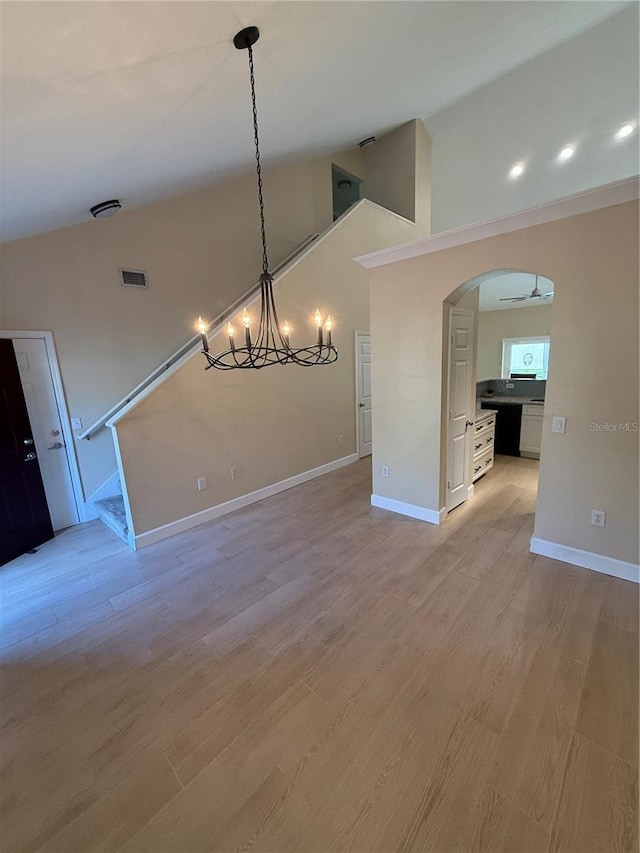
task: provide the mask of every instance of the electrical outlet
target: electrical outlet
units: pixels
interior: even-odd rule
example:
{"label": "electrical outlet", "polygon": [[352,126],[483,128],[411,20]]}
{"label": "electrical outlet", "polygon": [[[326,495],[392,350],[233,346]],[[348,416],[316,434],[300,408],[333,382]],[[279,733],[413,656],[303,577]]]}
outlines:
{"label": "electrical outlet", "polygon": [[206,490],[207,486],[207,482],[206,477],[202,477],[197,480],[197,485],[198,491]]}
{"label": "electrical outlet", "polygon": [[82,429],[82,419],[79,417],[73,417],[75,418],[71,418],[71,423],[72,429],[76,430],[78,429]]}
{"label": "electrical outlet", "polygon": [[552,416],[552,433],[557,433],[564,434],[566,430],[566,418],[562,416]]}
{"label": "electrical outlet", "polygon": [[386,466],[382,466],[382,477],[389,477],[389,467],[385,465]]}
{"label": "electrical outlet", "polygon": [[591,524],[595,526],[601,527],[605,527],[606,519],[606,512],[601,510],[592,510],[591,517]]}
{"label": "electrical outlet", "polygon": [[232,467],[230,470],[232,480],[235,480],[239,478],[241,472],[239,467]]}
{"label": "electrical outlet", "polygon": [[338,436],[338,443],[341,444],[339,445],[344,444],[344,434],[343,436],[342,434]]}
{"label": "electrical outlet", "polygon": [[506,384],[506,388],[509,389],[513,389],[515,386],[516,385],[512,382],[507,382]]}

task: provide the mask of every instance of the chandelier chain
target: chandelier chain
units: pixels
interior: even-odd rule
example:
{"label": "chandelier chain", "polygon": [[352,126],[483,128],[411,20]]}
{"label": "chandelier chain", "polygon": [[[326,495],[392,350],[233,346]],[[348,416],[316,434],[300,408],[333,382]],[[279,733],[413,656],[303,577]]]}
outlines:
{"label": "chandelier chain", "polygon": [[260,216],[263,259],[263,275],[268,275],[269,271],[269,266],[267,250],[263,189],[258,130],[258,116],[255,89],[255,81],[253,55],[252,45],[248,44],[251,92],[253,119],[255,152],[258,193]]}

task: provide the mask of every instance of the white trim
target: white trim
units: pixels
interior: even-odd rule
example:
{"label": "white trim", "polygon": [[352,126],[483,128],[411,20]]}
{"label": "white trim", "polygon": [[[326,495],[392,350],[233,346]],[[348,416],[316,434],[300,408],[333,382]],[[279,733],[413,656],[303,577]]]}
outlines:
{"label": "white trim", "polygon": [[640,195],[638,176],[636,176],[559,199],[549,203],[514,214],[448,231],[432,236],[360,256],[353,259],[364,267],[370,269],[473,242],[609,207],[638,199]]}
{"label": "white trim", "polygon": [[[358,461],[358,456],[354,453],[263,488],[161,526],[134,537],[133,547],[137,549],[144,548],[155,543],[203,524],[313,479]],[[125,507],[129,504],[125,496]]]}
{"label": "white trim", "polygon": [[123,463],[119,444],[119,440],[116,427],[111,430],[117,466],[117,471],[119,476],[128,530],[127,540],[129,545],[136,550],[136,542],[135,531],[126,481]]}
{"label": "white trim", "polygon": [[85,500],[76,453],[73,433],[69,417],[67,405],[52,332],[48,331],[34,331],[0,330],[0,338],[19,339],[40,339],[44,340],[53,388],[61,424],[61,429],[64,440],[70,475],[77,519],[77,523],[89,520],[85,515]]}
{"label": "white trim", "polygon": [[[169,365],[154,381],[147,385],[148,377],[111,408],[108,413],[81,434],[79,438],[88,438],[103,425],[111,428],[182,367],[190,359],[201,352],[200,334],[193,337],[193,344],[178,361],[170,364],[175,355],[166,360]],[[415,223],[367,199],[363,198],[351,207],[321,234],[314,239],[290,261],[285,263],[274,272],[273,281],[275,285],[287,274],[306,258],[313,250],[337,230],[362,207],[374,209],[390,217],[415,226]],[[252,289],[252,293],[240,298],[238,304],[250,305],[260,298],[259,284]],[[208,334],[214,337],[228,322],[228,310],[221,320],[210,325]]]}
{"label": "white trim", "polygon": [[445,517],[447,512],[445,507],[438,511],[373,494],[371,496],[371,505],[376,507],[433,524],[439,525]]}
{"label": "white trim", "polygon": [[603,555],[589,552],[543,539],[532,537],[530,541],[530,551],[535,554],[555,559],[563,562],[636,583],[640,583],[640,566]]}

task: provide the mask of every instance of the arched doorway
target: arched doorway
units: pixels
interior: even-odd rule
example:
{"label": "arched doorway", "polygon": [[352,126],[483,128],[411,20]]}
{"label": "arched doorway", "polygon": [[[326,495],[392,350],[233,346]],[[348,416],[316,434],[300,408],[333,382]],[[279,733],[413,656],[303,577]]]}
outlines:
{"label": "arched doorway", "polygon": [[449,513],[474,494],[476,484],[486,490],[495,467],[503,473],[510,464],[515,478],[537,489],[538,462],[540,458],[545,395],[551,348],[551,319],[554,289],[553,281],[540,272],[510,269],[493,269],[476,276],[458,286],[443,302],[442,446],[441,486],[444,506]]}

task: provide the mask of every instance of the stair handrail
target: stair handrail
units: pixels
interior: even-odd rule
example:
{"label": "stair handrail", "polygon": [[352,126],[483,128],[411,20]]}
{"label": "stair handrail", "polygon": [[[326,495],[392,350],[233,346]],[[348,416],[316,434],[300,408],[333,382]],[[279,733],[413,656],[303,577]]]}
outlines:
{"label": "stair handrail", "polygon": [[[193,336],[141,382],[90,426],[77,436],[79,440],[87,439],[103,428],[121,409],[128,405],[150,385],[194,348],[200,341],[200,332]],[[213,320],[207,325],[209,334],[223,324],[257,293],[260,287],[259,280]],[[318,232],[310,235],[304,240],[280,263],[272,270],[274,277],[305,251],[321,236]]]}

